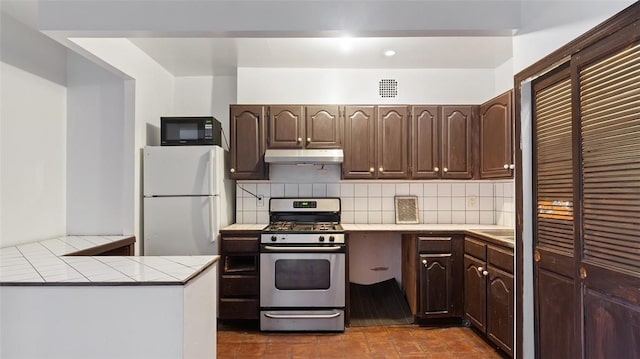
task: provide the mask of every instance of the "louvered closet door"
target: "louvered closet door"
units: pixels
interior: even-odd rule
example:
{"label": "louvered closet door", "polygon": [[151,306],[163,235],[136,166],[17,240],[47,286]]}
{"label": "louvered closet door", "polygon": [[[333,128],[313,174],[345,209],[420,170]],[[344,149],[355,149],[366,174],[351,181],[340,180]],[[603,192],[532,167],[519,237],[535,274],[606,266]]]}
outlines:
{"label": "louvered closet door", "polygon": [[603,59],[600,54],[612,50],[595,46],[593,51],[587,51],[577,59],[577,68],[580,84],[580,130],[582,150],[581,183],[583,196],[582,247],[579,269],[584,306],[584,328],[585,358],[640,358],[640,42],[630,46],[622,42],[638,36],[638,30],[626,31],[612,45],[621,48]]}
{"label": "louvered closet door", "polygon": [[569,67],[566,65],[533,83],[534,103],[533,125],[534,131],[534,194],[536,209],[534,245],[534,300],[536,320],[537,352],[540,358],[574,358],[576,340],[574,329],[576,320],[574,315],[575,297],[574,221],[573,210],[574,193],[573,188],[572,103],[571,99],[572,91]]}

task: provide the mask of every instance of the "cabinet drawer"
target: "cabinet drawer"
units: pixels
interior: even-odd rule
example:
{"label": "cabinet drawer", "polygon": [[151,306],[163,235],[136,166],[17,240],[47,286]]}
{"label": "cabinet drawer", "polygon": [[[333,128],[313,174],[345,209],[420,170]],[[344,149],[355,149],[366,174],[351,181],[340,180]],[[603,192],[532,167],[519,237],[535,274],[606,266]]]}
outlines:
{"label": "cabinet drawer", "polygon": [[421,253],[451,253],[452,249],[452,237],[424,237],[418,236],[418,251]]}
{"label": "cabinet drawer", "polygon": [[466,237],[464,247],[465,253],[470,255],[479,259],[486,260],[486,244],[480,241],[473,239],[469,237]]}
{"label": "cabinet drawer", "polygon": [[222,237],[222,253],[232,253],[255,252],[259,252],[259,238],[255,237]]}
{"label": "cabinet drawer", "polygon": [[222,275],[220,283],[220,296],[224,297],[258,296],[259,292],[259,280],[257,276],[224,275]]}
{"label": "cabinet drawer", "polygon": [[222,319],[258,319],[259,313],[258,299],[238,299],[220,298],[219,309],[219,317]]}
{"label": "cabinet drawer", "polygon": [[487,258],[488,265],[496,267],[506,271],[513,274],[513,261],[514,259],[513,252],[506,249],[490,246],[487,249]]}

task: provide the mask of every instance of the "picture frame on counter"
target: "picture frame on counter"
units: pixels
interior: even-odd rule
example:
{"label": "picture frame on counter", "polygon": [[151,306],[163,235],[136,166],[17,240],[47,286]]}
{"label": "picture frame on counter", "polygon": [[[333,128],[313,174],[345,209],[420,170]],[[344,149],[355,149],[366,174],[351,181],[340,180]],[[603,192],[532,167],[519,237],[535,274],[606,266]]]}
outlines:
{"label": "picture frame on counter", "polygon": [[419,224],[418,204],[418,200],[417,196],[395,196],[395,220],[396,224]]}

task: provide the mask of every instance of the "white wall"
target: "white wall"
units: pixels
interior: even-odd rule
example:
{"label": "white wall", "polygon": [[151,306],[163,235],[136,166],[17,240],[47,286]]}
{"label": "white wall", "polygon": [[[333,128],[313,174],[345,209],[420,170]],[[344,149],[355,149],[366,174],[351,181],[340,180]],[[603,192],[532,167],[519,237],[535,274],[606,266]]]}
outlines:
{"label": "white wall", "polygon": [[514,72],[517,73],[604,21],[635,2],[634,0],[543,1],[530,0],[524,0],[522,8],[522,25],[513,38]]}
{"label": "white wall", "polygon": [[[173,114],[177,116],[205,116],[212,115],[220,122],[227,141],[229,140],[229,105],[236,103],[237,80],[236,76],[193,76],[189,77],[175,77],[174,102],[174,107]],[[228,150],[228,145],[223,136],[222,147]]]}
{"label": "white wall", "polygon": [[45,36],[2,13],[0,24],[0,120],[0,246],[12,245],[65,234],[66,142],[65,128],[66,124],[66,49]]}
{"label": "white wall", "polygon": [[[133,106],[134,127],[128,131],[128,135],[134,134],[130,145],[125,141],[125,158],[133,159],[133,171],[125,167],[125,188],[131,184],[133,189],[131,195],[127,198],[133,208],[134,219],[133,224],[133,233],[137,238],[136,247],[136,253],[140,253],[141,230],[141,149],[147,145],[159,145],[160,140],[159,135],[160,117],[174,113],[174,77],[146,54],[126,39],[96,38],[76,38],[72,40],[79,49],[99,58],[108,65],[125,74],[135,81],[134,91],[130,92],[125,88],[125,94],[130,93],[125,97],[124,110],[126,115]],[[125,202],[125,208],[130,206]]]}
{"label": "white wall", "polygon": [[[310,69],[288,68],[238,68],[238,91],[237,102],[243,104],[262,103],[344,104],[479,104],[494,96],[494,69]],[[398,96],[394,98],[381,98],[378,93],[380,79],[394,79],[398,81]]]}
{"label": "white wall", "polygon": [[496,68],[494,74],[495,75],[494,80],[494,97],[503,93],[513,88],[514,78],[513,63],[513,57]]}
{"label": "white wall", "polygon": [[72,235],[93,234],[123,234],[124,205],[129,203],[123,198],[124,188],[124,152],[131,153],[131,148],[127,149],[124,145],[125,135],[124,88],[124,80],[81,56],[69,51],[67,69],[67,233]]}

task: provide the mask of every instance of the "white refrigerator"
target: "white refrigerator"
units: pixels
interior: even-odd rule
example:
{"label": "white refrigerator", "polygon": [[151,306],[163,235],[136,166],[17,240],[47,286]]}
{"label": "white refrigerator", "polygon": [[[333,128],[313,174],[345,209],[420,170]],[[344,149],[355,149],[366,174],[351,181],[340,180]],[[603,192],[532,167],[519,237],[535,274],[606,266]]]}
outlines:
{"label": "white refrigerator", "polygon": [[218,254],[218,243],[219,229],[233,222],[235,213],[233,201],[235,198],[233,182],[227,176],[226,164],[229,154],[219,146],[146,146],[143,152],[143,255],[203,255]]}

